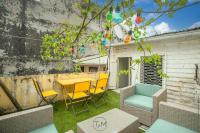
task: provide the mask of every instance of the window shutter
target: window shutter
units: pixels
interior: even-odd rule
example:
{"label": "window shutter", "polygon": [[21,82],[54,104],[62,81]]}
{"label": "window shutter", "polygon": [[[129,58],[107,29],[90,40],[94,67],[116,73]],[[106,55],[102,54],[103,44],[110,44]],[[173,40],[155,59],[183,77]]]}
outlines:
{"label": "window shutter", "polygon": [[162,79],[157,73],[157,66],[161,67],[162,69],[162,56],[161,59],[161,64],[159,65],[145,63],[143,60],[143,56],[142,59],[142,60],[140,72],[140,81],[141,83],[152,84],[158,85],[162,86]]}

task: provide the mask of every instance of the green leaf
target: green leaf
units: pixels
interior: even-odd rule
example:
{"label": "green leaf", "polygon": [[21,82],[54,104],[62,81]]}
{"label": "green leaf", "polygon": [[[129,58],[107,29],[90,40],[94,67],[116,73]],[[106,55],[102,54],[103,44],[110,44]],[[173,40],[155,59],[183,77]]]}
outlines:
{"label": "green leaf", "polygon": [[146,22],[145,25],[146,26],[148,26],[155,21],[155,18],[152,18]]}

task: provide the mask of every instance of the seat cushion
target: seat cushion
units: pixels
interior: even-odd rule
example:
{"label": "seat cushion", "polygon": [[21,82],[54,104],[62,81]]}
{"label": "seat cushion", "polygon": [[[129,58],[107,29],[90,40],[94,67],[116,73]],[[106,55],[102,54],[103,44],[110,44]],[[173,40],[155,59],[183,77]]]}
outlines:
{"label": "seat cushion", "polygon": [[96,89],[96,92],[94,88],[91,88],[90,91],[90,93],[95,94],[103,93],[105,90],[98,88],[100,89]]}
{"label": "seat cushion", "polygon": [[145,84],[136,84],[136,92],[135,93],[139,95],[142,95],[152,97],[157,91],[161,89],[161,87],[157,85]]}
{"label": "seat cushion", "polygon": [[85,92],[76,92],[76,94],[75,92],[73,96],[73,93],[68,93],[68,96],[71,98],[75,99],[79,99],[84,98],[88,96]]}
{"label": "seat cushion", "polygon": [[149,97],[141,95],[134,95],[132,96],[131,96],[125,99],[124,102],[126,105],[137,107],[148,111],[152,111],[153,107],[153,102],[152,97]]}
{"label": "seat cushion", "polygon": [[56,91],[52,90],[46,90],[48,91],[43,91],[42,94],[45,98],[46,97],[53,96],[58,94]]}
{"label": "seat cushion", "polygon": [[28,133],[58,133],[58,132],[54,124],[50,124],[41,128],[36,129]]}
{"label": "seat cushion", "polygon": [[186,128],[175,124],[164,120],[162,119],[157,119],[153,125],[144,133],[198,133],[194,131],[190,129],[188,129]]}

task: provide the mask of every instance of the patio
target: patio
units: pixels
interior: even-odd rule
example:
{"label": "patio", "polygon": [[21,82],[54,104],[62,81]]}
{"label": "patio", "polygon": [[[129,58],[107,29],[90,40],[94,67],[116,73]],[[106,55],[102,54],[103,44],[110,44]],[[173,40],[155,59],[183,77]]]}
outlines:
{"label": "patio", "polygon": [[0,116],[0,133],[200,133],[200,20],[198,12],[200,8],[200,1],[192,0],[90,0],[61,0],[63,1],[51,0],[47,1],[41,0],[5,0],[0,2]]}
{"label": "patio", "polygon": [[[104,105],[98,108],[95,108],[93,104],[90,101],[89,106],[90,111],[88,112],[82,113],[80,114],[76,117],[73,115],[71,110],[67,111],[66,110],[64,103],[62,102],[55,103],[54,106],[56,109],[54,112],[54,121],[55,125],[58,130],[59,133],[62,133],[66,131],[71,130],[76,131],[77,129],[77,123],[92,117],[107,111],[112,109],[115,108],[119,108],[119,94],[115,92],[111,91],[108,91],[106,96],[105,97],[105,98],[108,102]],[[142,131],[139,133],[143,133]]]}
{"label": "patio", "polygon": [[[67,109],[64,101],[58,101],[51,106],[47,105],[49,109],[44,112],[39,108],[47,108],[44,106],[17,112],[12,114],[8,114],[0,117],[0,127],[3,126],[0,131],[3,133],[8,131],[12,132],[13,127],[17,127],[17,132],[31,131],[27,128],[32,128],[31,133],[37,133],[39,132],[44,133],[48,130],[50,130],[49,126],[43,123],[45,120],[52,119],[51,126],[55,126],[55,128],[51,127],[56,132],[63,133],[69,130],[76,133],[78,124],[89,120],[90,119],[102,118],[108,121],[108,127],[101,131],[102,133],[110,133],[105,130],[111,129],[118,130],[117,127],[112,127],[112,125],[121,122],[123,117],[127,116],[131,120],[133,119],[129,117],[134,117],[134,123],[136,123],[129,127],[129,131],[137,133],[154,133],[156,131],[163,131],[158,127],[165,125],[166,130],[170,132],[176,127],[176,131],[183,133],[197,133],[200,122],[198,123],[199,118],[197,110],[192,109],[179,105],[166,102],[160,102],[156,101],[159,105],[159,119],[154,113],[152,117],[148,114],[141,113],[144,111],[147,113],[147,103],[149,102],[143,104],[141,100],[137,101],[131,105],[125,100],[134,101],[134,99],[130,100],[127,98],[137,95],[138,98],[140,94],[144,99],[146,95],[150,95],[154,94],[153,97],[154,101],[156,99],[161,101],[165,96],[165,89],[161,89],[156,93],[151,90],[158,86],[147,84],[136,84],[136,86],[130,86],[120,89],[120,93],[110,90],[106,91],[105,98],[107,103],[97,108],[96,108],[91,100],[88,101],[89,111],[78,114],[74,114],[71,107]],[[96,132],[101,132],[96,130],[94,126],[94,120],[92,125],[89,126],[89,129],[84,126],[81,127],[89,130],[93,130]],[[114,111],[110,115],[108,112],[115,108],[119,108],[118,116]],[[23,128],[23,124],[14,125],[21,121],[27,123],[24,125],[31,125]],[[109,117],[114,117],[114,120],[119,120],[119,122],[111,121]],[[108,113],[108,116],[101,117],[101,113]],[[150,128],[142,124],[147,125],[146,121],[150,122]],[[35,115],[35,119],[32,126],[30,123],[32,120]],[[83,106],[76,107],[76,111],[84,107]],[[127,132],[124,128],[121,132]],[[40,122],[41,117],[44,117],[42,121]],[[6,127],[10,124],[12,128],[8,127]],[[102,99],[97,102],[101,103]],[[154,118],[158,119],[155,122]],[[161,97],[158,96],[162,93]],[[31,111],[34,114],[30,114]],[[120,114],[122,118],[120,118],[119,116]],[[124,122],[120,127],[121,126],[123,127]],[[159,126],[153,126],[157,124]],[[81,133],[79,129],[78,133]],[[145,108],[141,106],[146,106]],[[145,89],[146,91],[141,90]],[[150,89],[147,91],[146,89]],[[139,108],[139,112],[137,111]],[[127,118],[125,121],[127,122]],[[36,120],[38,123],[36,124]],[[144,131],[144,127],[146,128]]]}

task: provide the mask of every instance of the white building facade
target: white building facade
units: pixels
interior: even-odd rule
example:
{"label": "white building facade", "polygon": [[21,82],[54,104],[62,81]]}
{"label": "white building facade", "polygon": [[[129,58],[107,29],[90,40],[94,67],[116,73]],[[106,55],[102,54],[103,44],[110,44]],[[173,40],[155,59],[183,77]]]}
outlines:
{"label": "white building facade", "polygon": [[[195,79],[200,73],[200,72],[197,68],[197,65],[200,69],[200,28],[195,30],[190,30],[181,32],[164,34],[162,35],[146,38],[145,41],[146,44],[151,44],[153,53],[161,55],[162,59],[162,69],[170,78],[159,80],[161,86],[167,89],[167,101],[183,104],[197,109],[197,100],[200,95],[200,85],[198,85]],[[138,52],[137,49],[138,45],[133,42],[127,45],[122,43],[118,44],[111,44],[110,65],[110,74],[109,87],[112,89],[117,89],[126,86],[134,84],[144,82],[143,78],[144,79],[148,73],[148,67],[142,66],[142,64],[135,66],[135,69],[131,71],[129,75],[123,77],[118,75],[118,72],[129,67],[131,59],[132,60],[141,58],[145,55],[142,52]],[[147,52],[146,56],[148,56]]]}

